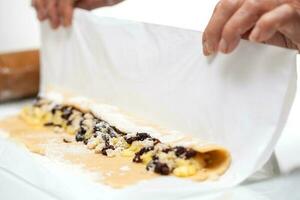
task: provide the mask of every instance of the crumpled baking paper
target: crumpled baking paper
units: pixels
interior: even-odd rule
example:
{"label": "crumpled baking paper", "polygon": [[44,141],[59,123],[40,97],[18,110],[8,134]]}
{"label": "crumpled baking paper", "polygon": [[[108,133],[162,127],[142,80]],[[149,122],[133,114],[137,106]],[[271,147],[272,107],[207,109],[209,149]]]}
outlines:
{"label": "crumpled baking paper", "polygon": [[[72,27],[68,29],[60,29],[54,32],[47,23],[42,25],[42,47],[41,51],[42,61],[41,94],[45,93],[49,87],[57,87],[69,90],[79,95],[94,99],[100,102],[117,106],[126,111],[153,123],[169,129],[191,134],[206,141],[222,145],[231,151],[232,163],[228,171],[217,181],[197,182],[171,177],[165,177],[145,182],[123,189],[115,190],[103,185],[94,183],[98,189],[88,184],[81,184],[74,178],[57,179],[59,173],[55,173],[48,178],[55,181],[43,182],[36,181],[36,185],[42,185],[46,191],[54,192],[65,184],[74,189],[59,193],[60,197],[76,199],[82,197],[94,199],[101,196],[110,199],[126,196],[126,198],[163,199],[170,197],[176,198],[199,194],[204,191],[208,191],[237,185],[263,166],[269,158],[285,124],[295,95],[296,87],[296,52],[287,49],[242,41],[238,48],[230,55],[218,54],[207,58],[202,54],[201,37],[200,32],[176,28],[108,18],[101,18],[81,10],[76,10]],[[58,187],[50,187],[55,183]],[[32,178],[35,181],[35,173]]]}

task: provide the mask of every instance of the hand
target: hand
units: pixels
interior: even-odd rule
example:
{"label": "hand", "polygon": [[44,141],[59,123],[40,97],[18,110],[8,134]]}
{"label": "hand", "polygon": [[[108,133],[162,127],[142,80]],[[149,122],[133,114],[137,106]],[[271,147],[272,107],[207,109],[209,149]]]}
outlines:
{"label": "hand", "polygon": [[203,35],[203,51],[205,55],[209,55],[219,51],[223,53],[230,53],[236,48],[239,43],[241,38],[248,39],[251,41],[271,44],[283,47],[300,50],[300,0],[221,0],[217,5]]}
{"label": "hand", "polygon": [[41,21],[48,19],[49,19],[51,24],[52,28],[57,28],[61,25],[65,26],[66,27],[71,25],[72,21],[73,11],[74,7],[77,7],[85,9],[90,10],[101,7],[114,5],[123,1],[124,0],[32,0],[32,4],[33,6],[36,10],[38,19]]}

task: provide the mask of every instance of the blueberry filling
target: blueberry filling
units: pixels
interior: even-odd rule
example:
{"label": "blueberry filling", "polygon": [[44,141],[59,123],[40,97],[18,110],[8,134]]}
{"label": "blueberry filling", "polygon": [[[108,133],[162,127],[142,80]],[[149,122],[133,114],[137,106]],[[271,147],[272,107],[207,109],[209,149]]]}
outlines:
{"label": "blueberry filling", "polygon": [[130,137],[125,137],[126,142],[129,144],[131,144],[135,141],[143,141],[148,138],[152,138],[151,137],[148,133],[137,133],[136,136]]}
{"label": "blueberry filling", "polygon": [[179,157],[186,159],[189,159],[196,156],[197,152],[191,149],[190,149],[180,146],[176,146],[175,148],[174,146],[175,154],[178,158]]}
{"label": "blueberry filling", "polygon": [[[54,105],[48,102],[51,107],[49,110],[55,116],[59,110],[62,121],[62,124],[56,124],[50,121],[44,124],[44,126],[63,128],[63,123],[75,130],[75,140],[78,142],[82,142],[89,147],[90,143],[95,142],[94,146],[90,148],[94,149],[98,146],[97,152],[98,152],[106,156],[117,155],[113,152],[120,152],[132,146],[136,148],[132,161],[136,163],[146,163],[146,169],[162,175],[169,175],[175,169],[174,160],[178,158],[187,160],[196,157],[197,152],[191,148],[187,148],[182,146],[177,146],[173,147],[169,145],[163,144],[157,138],[151,137],[148,133],[142,132],[128,134],[111,125],[107,122],[98,118],[91,112],[84,112],[72,106],[58,105]],[[41,107],[45,104],[42,98],[33,105]],[[144,157],[142,156],[150,152],[152,152]],[[136,145],[134,141],[140,141]],[[62,140],[66,143],[70,141]],[[167,159],[171,156],[171,161]],[[122,145],[122,149],[118,149]]]}
{"label": "blueberry filling", "polygon": [[151,151],[155,149],[154,148],[153,146],[149,147],[144,147],[139,151],[136,153],[133,159],[133,162],[140,163],[142,162],[142,160],[141,156],[146,153]]}

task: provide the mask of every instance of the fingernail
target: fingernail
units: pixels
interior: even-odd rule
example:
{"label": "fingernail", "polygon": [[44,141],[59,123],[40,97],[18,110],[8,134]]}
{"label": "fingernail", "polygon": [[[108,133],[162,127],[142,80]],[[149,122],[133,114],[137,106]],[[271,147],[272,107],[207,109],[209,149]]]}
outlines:
{"label": "fingernail", "polygon": [[224,41],[226,40],[222,38],[219,45],[219,49],[218,47],[219,51],[221,51],[223,53],[227,53],[228,45],[226,41]]}
{"label": "fingernail", "polygon": [[42,11],[38,11],[37,15],[39,20],[42,21],[43,17],[43,15]]}
{"label": "fingernail", "polygon": [[230,53],[231,52],[238,46],[240,39],[238,36],[233,42],[231,42],[226,52],[224,53]]}
{"label": "fingernail", "polygon": [[205,48],[208,53],[208,55],[215,53],[216,50],[215,49],[213,45],[211,44],[213,43],[205,42],[204,44]]}
{"label": "fingernail", "polygon": [[67,22],[68,24],[67,19],[66,17],[63,17],[60,19],[60,23],[65,27],[67,27]]}
{"label": "fingernail", "polygon": [[57,29],[59,26],[59,22],[57,22],[53,21],[51,24],[51,25],[53,29]]}
{"label": "fingernail", "polygon": [[208,44],[207,47],[207,51],[208,49],[209,54],[211,54],[215,53],[215,49],[213,45],[212,44]]}
{"label": "fingernail", "polygon": [[64,23],[65,27],[69,27],[71,24],[71,19],[67,18],[65,18]]}
{"label": "fingernail", "polygon": [[40,9],[40,13],[43,17],[44,16],[46,11],[44,10],[46,9]]}
{"label": "fingernail", "polygon": [[209,56],[211,53],[212,55],[212,53],[209,48],[209,46],[207,42],[204,42],[203,47],[203,51],[206,56]]}
{"label": "fingernail", "polygon": [[210,55],[209,54],[209,52],[207,50],[206,43],[203,43],[203,54],[206,56]]}
{"label": "fingernail", "polygon": [[259,41],[261,32],[259,27],[255,27],[254,30],[253,29],[249,37],[249,40],[254,42]]}

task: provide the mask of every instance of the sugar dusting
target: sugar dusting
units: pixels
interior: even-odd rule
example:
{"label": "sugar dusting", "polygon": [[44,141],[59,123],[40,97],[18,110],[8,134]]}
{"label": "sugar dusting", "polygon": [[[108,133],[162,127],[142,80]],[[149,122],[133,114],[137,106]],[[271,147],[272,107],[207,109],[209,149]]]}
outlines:
{"label": "sugar dusting", "polygon": [[[119,156],[109,158],[100,154],[98,154],[86,148],[86,146],[80,142],[75,142],[74,136],[62,133],[56,133],[48,129],[41,127],[30,126],[18,117],[13,117],[0,121],[0,128],[9,133],[10,138],[16,141],[20,144],[23,145],[32,152],[43,156],[65,170],[86,176],[95,182],[106,184],[114,188],[120,188],[137,183],[144,180],[152,179],[158,177],[156,174],[147,171],[143,165],[137,164],[130,161],[131,158]],[[70,142],[63,142],[66,137]]]}

